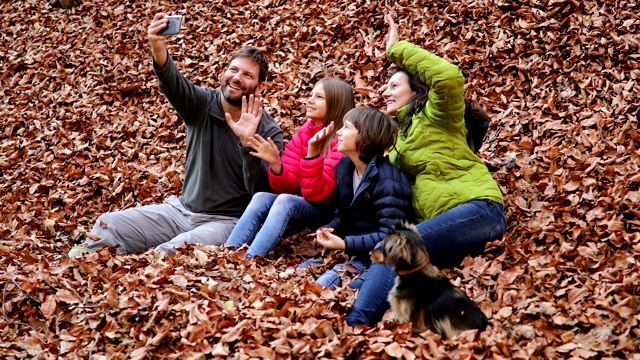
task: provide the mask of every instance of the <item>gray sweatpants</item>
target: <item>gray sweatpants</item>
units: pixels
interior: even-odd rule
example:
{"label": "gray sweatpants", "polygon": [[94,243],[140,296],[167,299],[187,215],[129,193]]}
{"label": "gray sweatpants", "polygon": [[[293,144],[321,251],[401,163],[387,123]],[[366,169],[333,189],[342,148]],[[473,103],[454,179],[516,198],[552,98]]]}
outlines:
{"label": "gray sweatpants", "polygon": [[104,214],[99,216],[91,232],[102,237],[97,241],[87,238],[88,247],[97,250],[107,246],[118,246],[117,253],[130,253],[155,247],[154,252],[175,252],[175,248],[185,244],[192,244],[199,243],[209,245],[219,245],[225,243],[238,219],[233,217],[194,213],[185,208],[176,196],[170,196],[165,204],[155,204]]}

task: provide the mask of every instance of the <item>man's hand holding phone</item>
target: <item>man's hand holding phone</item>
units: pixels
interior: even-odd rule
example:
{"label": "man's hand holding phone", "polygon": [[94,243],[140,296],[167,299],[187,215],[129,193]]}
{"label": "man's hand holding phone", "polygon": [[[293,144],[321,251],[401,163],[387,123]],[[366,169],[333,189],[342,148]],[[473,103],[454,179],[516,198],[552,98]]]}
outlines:
{"label": "man's hand holding phone", "polygon": [[161,19],[167,21],[167,26],[156,34],[165,36],[178,34],[180,30],[181,25],[183,17],[182,15],[167,15]]}
{"label": "man's hand holding phone", "polygon": [[155,60],[157,65],[161,70],[165,66],[167,59],[166,41],[169,35],[177,34],[179,32],[183,17],[180,15],[170,15],[163,13],[159,13],[155,15],[148,28],[147,33],[148,38],[152,52],[153,57]]}

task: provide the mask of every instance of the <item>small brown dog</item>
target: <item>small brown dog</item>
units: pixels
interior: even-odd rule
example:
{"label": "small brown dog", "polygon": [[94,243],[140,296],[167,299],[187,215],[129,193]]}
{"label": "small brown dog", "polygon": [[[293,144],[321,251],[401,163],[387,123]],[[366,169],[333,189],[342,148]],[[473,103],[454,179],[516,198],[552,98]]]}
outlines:
{"label": "small brown dog", "polygon": [[411,322],[413,332],[422,332],[429,329],[440,334],[443,339],[450,339],[465,330],[476,329],[483,331],[489,322],[485,315],[462,290],[452,284],[446,276],[435,266],[430,263],[429,255],[415,226],[406,222],[402,221],[395,225],[395,230],[382,241],[381,247],[371,252],[371,259],[377,263],[388,264],[392,265],[398,276],[388,298],[392,308],[400,322]]}

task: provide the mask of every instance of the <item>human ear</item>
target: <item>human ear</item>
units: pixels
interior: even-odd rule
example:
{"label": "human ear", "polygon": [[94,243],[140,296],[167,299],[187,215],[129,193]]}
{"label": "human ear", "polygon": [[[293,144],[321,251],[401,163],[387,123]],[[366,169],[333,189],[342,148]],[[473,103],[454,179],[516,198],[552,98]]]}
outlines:
{"label": "human ear", "polygon": [[256,97],[260,96],[265,87],[265,83],[263,82],[261,83],[260,83],[256,89],[254,94]]}

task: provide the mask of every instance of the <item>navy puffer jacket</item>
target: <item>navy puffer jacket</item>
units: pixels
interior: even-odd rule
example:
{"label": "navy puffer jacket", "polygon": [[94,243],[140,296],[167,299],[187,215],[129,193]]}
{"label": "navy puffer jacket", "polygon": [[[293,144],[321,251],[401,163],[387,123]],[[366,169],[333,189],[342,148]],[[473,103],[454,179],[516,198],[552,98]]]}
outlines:
{"label": "navy puffer jacket", "polygon": [[355,165],[348,156],[344,156],[336,167],[336,185],[335,190],[337,205],[334,219],[324,227],[333,228],[334,234],[344,239],[346,246],[345,252],[349,255],[354,255],[368,259],[370,251],[374,249],[375,245],[391,232],[398,219],[407,219],[411,221],[413,217],[413,212],[411,200],[411,187],[406,177],[399,169],[383,156],[377,156],[372,159],[367,166],[360,184],[355,195],[353,188],[353,176]]}

